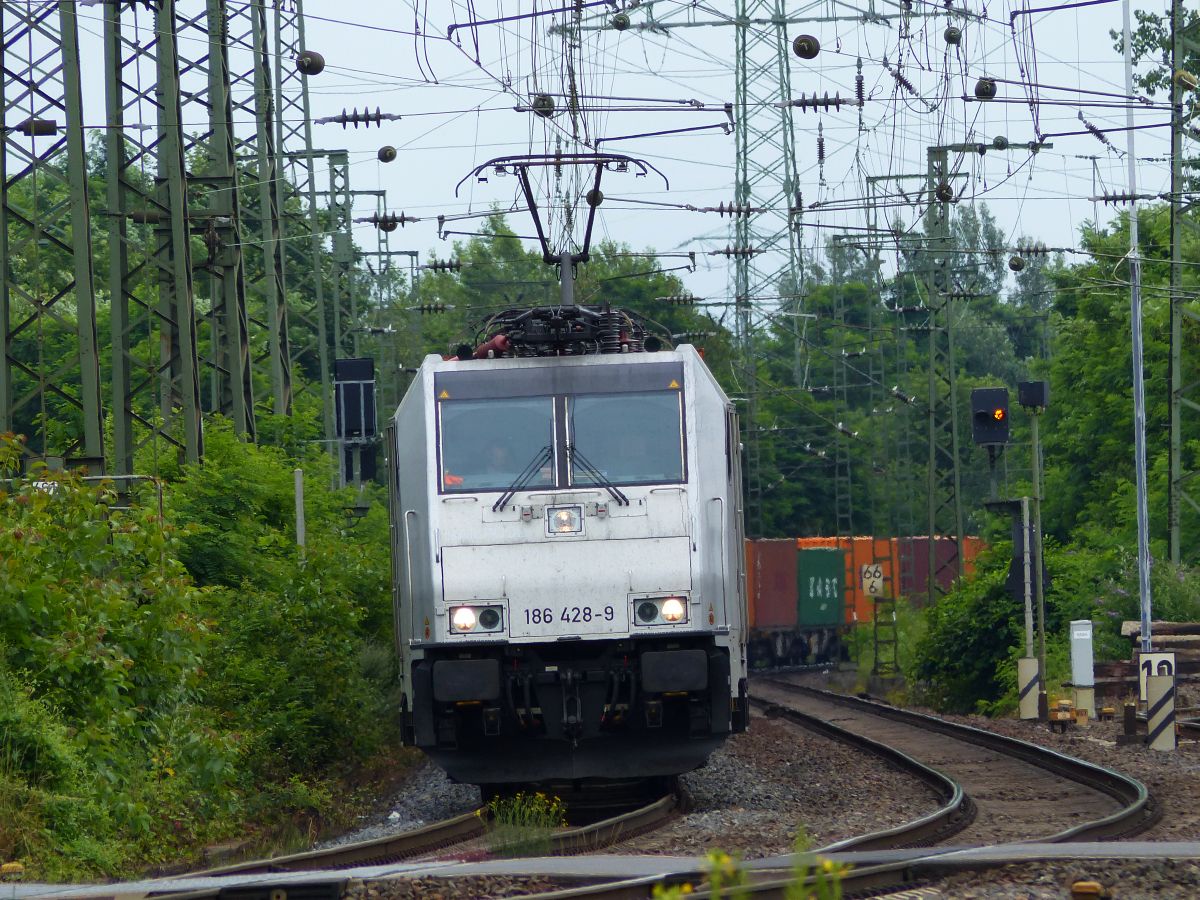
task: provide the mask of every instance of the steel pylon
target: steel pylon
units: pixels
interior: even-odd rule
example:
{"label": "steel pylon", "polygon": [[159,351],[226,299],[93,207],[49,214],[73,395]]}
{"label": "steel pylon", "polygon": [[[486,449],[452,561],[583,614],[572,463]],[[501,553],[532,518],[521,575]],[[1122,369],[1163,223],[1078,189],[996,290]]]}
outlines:
{"label": "steel pylon", "polygon": [[273,1],[276,131],[276,150],[281,156],[283,197],[281,207],[284,234],[289,316],[292,322],[305,325],[293,332],[290,345],[292,367],[308,374],[308,379],[293,385],[297,393],[310,384],[319,385],[327,442],[334,438],[330,345],[322,261],[324,255],[318,196],[307,76],[301,73],[296,64],[306,46],[302,0]]}
{"label": "steel pylon", "polygon": [[801,272],[799,248],[791,217],[799,211],[799,188],[791,107],[791,81],[784,0],[737,0],[736,22],[767,18],[780,24],[752,27],[744,23],[735,28],[735,124],[736,160],[735,203],[743,209],[762,210],[736,217],[734,227],[734,291],[740,374],[747,394],[746,411],[743,421],[749,458],[747,496],[749,532],[756,537],[762,535],[762,494],[758,410],[758,377],[753,342],[755,305],[780,296],[779,307],[786,311],[799,312]]}
{"label": "steel pylon", "polygon": [[291,413],[292,392],[283,226],[280,212],[283,202],[281,163],[276,142],[276,118],[275,93],[272,85],[273,61],[271,29],[264,0],[227,0],[229,23],[228,44],[232,58],[231,93],[235,124],[234,135],[242,186],[242,214],[253,250],[249,293],[252,300],[251,319],[265,339],[265,348],[260,349],[255,359],[260,372],[270,381],[272,411],[283,416]]}
{"label": "steel pylon", "polygon": [[1200,101],[1185,107],[1185,86],[1180,76],[1185,74],[1185,61],[1189,54],[1200,54],[1200,27],[1185,28],[1183,0],[1172,0],[1171,5],[1171,168],[1170,208],[1171,246],[1170,284],[1171,323],[1170,338],[1170,420],[1168,525],[1170,560],[1177,564],[1181,562],[1184,533],[1183,520],[1185,508],[1190,511],[1189,524],[1195,523],[1200,510],[1200,498],[1192,482],[1200,472],[1194,455],[1184,453],[1189,439],[1196,436],[1197,414],[1200,410],[1200,371],[1192,348],[1200,331],[1200,309],[1193,283],[1188,289],[1184,284],[1183,247],[1185,236],[1195,240],[1200,236],[1200,224],[1195,216],[1200,207],[1185,180],[1183,142],[1185,134],[1200,117]]}
{"label": "steel pylon", "polygon": [[206,0],[204,8],[184,13],[176,6],[176,32],[179,38],[180,84],[184,153],[188,161],[189,231],[200,237],[204,252],[193,255],[193,272],[196,285],[202,385],[207,387],[206,411],[222,413],[232,421],[236,433],[254,441],[256,434],[252,364],[246,290],[245,241],[233,124],[228,46],[225,41],[228,28],[226,0]]}
{"label": "steel pylon", "polygon": [[117,474],[133,474],[135,450],[151,442],[163,441],[179,450],[187,461],[198,462],[203,452],[200,392],[180,101],[175,1],[162,0],[153,10],[119,4],[107,7],[104,19],[105,88],[107,116],[105,136],[107,204],[109,219],[109,288],[112,313],[114,469]]}
{"label": "steel pylon", "polygon": [[[950,295],[953,288],[951,259],[950,198],[953,192],[948,147],[930,147],[927,152],[927,207],[925,225],[925,246],[922,250],[925,302],[929,310],[927,363],[928,368],[927,421],[928,448],[927,527],[929,560],[927,592],[930,604],[941,595],[937,576],[948,569],[956,578],[963,573],[962,541],[964,520],[961,499],[959,440],[954,329]],[[953,541],[953,553],[944,560],[938,560],[937,547],[939,536]]]}
{"label": "steel pylon", "polygon": [[[86,457],[94,466],[103,467],[103,419],[81,94],[77,23],[74,2],[0,4],[2,43],[3,146],[0,155],[0,424],[0,432],[19,429],[27,434],[26,451],[35,456]],[[65,357],[54,346],[69,335],[76,345]]]}

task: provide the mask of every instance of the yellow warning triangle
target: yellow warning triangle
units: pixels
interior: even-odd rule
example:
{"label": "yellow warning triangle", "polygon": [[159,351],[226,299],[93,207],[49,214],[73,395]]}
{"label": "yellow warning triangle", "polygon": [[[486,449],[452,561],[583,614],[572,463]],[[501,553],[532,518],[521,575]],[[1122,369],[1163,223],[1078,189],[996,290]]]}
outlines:
{"label": "yellow warning triangle", "polygon": [[677,389],[680,387],[678,383],[675,379],[672,379],[668,386],[669,389]]}
{"label": "yellow warning triangle", "polygon": [[438,394],[438,399],[449,399],[450,396],[447,390],[443,390]]}

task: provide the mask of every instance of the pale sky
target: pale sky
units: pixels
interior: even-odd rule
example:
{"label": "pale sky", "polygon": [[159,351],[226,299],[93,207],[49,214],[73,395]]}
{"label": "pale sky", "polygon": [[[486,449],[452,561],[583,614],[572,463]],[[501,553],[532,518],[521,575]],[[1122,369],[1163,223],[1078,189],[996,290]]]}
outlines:
{"label": "pale sky", "polygon": [[[861,113],[852,105],[824,113],[795,110],[795,151],[805,205],[819,201],[827,208],[805,211],[803,241],[810,250],[840,228],[865,226],[865,179],[925,171],[924,148],[933,143],[986,142],[1001,134],[1017,145],[1035,138],[1025,82],[1037,81],[1038,121],[1043,134],[1083,130],[1080,113],[1100,129],[1124,126],[1123,100],[1088,91],[1124,95],[1124,66],[1107,33],[1121,24],[1120,3],[1012,16],[1033,3],[965,1],[972,18],[915,2],[939,15],[913,18],[905,36],[897,25],[842,21],[788,26],[789,38],[804,32],[818,36],[823,50],[812,62],[789,55],[793,94],[855,96],[856,59],[861,58],[868,101]],[[403,117],[369,129],[314,125],[315,146],[350,149],[353,189],[387,189],[389,209],[424,219],[391,234],[391,247],[445,259],[452,248],[437,236],[436,216],[478,212],[515,202],[515,178],[466,179],[457,198],[454,185],[490,158],[548,150],[546,122],[514,107],[532,92],[564,83],[560,54],[545,29],[562,19],[546,17],[468,28],[467,3],[436,0],[389,4],[359,0],[306,0],[308,47],[325,55],[326,70],[309,79],[313,119],[364,106]],[[734,28],[713,25],[671,30],[586,31],[577,90],[599,98],[630,97],[636,101],[594,100],[589,126],[607,137],[676,128],[721,125],[723,104],[734,100]],[[651,204],[712,206],[734,200],[735,138],[714,128],[685,134],[608,143],[601,149],[645,159],[670,180],[669,192],[657,176],[607,175],[595,234],[642,248],[698,253],[696,273],[680,273],[691,292],[719,300],[728,294],[730,263],[707,252],[730,244],[729,219]],[[1051,138],[1054,146],[1032,157],[1026,152],[970,154],[955,162],[963,197],[986,201],[1012,242],[1027,234],[1051,246],[1077,246],[1078,225],[1098,212],[1103,221],[1115,213],[1088,200],[1095,190],[1125,190],[1125,133],[1116,132],[1107,147],[1090,134]],[[718,22],[733,15],[733,2],[698,3],[660,0],[629,9],[630,22]],[[1138,131],[1139,171],[1139,191],[1157,193],[1169,188],[1167,129]],[[81,7],[86,94],[98,124],[102,123],[102,85],[98,36],[103,7]],[[477,20],[524,14],[535,8],[531,1],[476,0],[471,5]],[[1000,79],[998,103],[963,102],[980,74]],[[789,3],[789,14],[826,17],[835,4],[827,0],[801,8]],[[1169,121],[1166,109],[1139,108],[1135,114],[1138,125]],[[898,86],[892,71],[898,59],[919,97]],[[961,44],[948,49],[942,32],[949,23],[962,28]],[[533,234],[528,214],[513,213],[509,221],[520,234]],[[612,17],[611,10],[594,4],[584,12],[589,23]],[[398,158],[385,166],[375,156],[384,143],[398,148]],[[359,225],[355,237],[368,249],[375,243],[372,225]],[[822,169],[817,163],[817,121],[822,123],[826,160]],[[885,212],[912,220],[918,207],[902,204]],[[373,198],[360,198],[356,218],[373,212]],[[836,4],[842,16],[867,5]],[[202,8],[201,0],[181,0],[180,9]],[[466,219],[456,229],[470,232],[478,220]],[[447,28],[458,22],[455,40],[446,40]],[[875,12],[895,11],[881,0]],[[683,100],[704,108],[680,109]]]}

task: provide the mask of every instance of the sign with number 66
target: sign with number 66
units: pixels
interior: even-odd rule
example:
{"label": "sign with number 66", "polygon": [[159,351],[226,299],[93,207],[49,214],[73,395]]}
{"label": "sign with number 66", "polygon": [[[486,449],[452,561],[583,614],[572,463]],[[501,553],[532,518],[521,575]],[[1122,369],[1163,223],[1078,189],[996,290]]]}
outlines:
{"label": "sign with number 66", "polygon": [[884,597],[886,592],[885,581],[881,564],[875,563],[873,564],[865,564],[860,567],[860,578],[863,591],[867,596],[876,597]]}

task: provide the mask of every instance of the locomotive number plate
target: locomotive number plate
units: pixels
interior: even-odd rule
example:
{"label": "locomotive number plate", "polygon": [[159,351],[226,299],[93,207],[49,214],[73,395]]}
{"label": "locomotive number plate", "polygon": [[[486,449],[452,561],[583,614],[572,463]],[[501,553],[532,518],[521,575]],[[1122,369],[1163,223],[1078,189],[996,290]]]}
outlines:
{"label": "locomotive number plate", "polygon": [[628,632],[628,605],[619,601],[604,604],[594,603],[590,604],[562,603],[530,606],[513,610],[510,625],[510,633],[514,636],[555,636],[559,637],[586,634]]}

